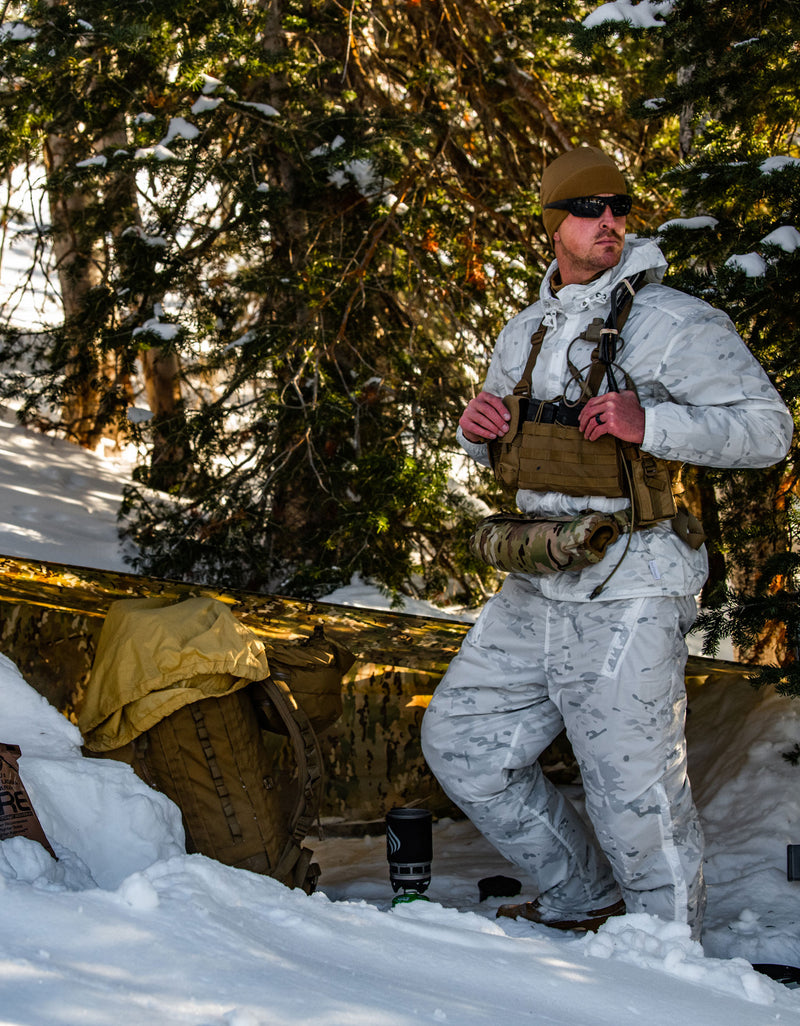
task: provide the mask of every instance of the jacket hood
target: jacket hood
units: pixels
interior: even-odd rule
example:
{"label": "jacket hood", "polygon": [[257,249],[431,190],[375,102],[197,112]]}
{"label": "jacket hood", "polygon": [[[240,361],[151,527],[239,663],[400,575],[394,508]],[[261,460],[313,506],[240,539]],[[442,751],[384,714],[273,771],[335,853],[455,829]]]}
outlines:
{"label": "jacket hood", "polygon": [[551,291],[550,282],[557,268],[557,262],[553,261],[547,270],[540,289],[540,297],[544,310],[544,321],[547,326],[553,326],[558,312],[570,314],[607,306],[614,288],[625,278],[645,270],[648,282],[657,283],[662,280],[668,265],[661,251],[654,241],[629,235],[626,239],[620,262],[597,279],[585,284],[563,286],[555,296]]}

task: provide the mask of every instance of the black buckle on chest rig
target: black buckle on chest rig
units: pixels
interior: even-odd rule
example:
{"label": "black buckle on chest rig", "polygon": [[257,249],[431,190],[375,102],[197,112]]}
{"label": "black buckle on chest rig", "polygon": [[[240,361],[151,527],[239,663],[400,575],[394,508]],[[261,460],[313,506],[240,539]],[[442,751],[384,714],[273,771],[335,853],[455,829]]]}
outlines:
{"label": "black buckle on chest rig", "polygon": [[583,407],[584,403],[571,404],[560,402],[553,402],[523,398],[520,403],[520,419],[524,421],[531,421],[546,424],[555,424],[574,427],[578,426],[580,412]]}

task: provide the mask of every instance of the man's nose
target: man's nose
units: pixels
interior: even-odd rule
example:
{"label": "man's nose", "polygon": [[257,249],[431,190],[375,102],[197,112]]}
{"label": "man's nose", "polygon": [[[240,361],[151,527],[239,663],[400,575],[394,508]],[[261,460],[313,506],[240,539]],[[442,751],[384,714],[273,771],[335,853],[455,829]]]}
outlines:
{"label": "man's nose", "polygon": [[617,227],[619,221],[625,221],[625,215],[615,216],[611,210],[610,206],[607,202],[600,217],[601,224],[608,224]]}

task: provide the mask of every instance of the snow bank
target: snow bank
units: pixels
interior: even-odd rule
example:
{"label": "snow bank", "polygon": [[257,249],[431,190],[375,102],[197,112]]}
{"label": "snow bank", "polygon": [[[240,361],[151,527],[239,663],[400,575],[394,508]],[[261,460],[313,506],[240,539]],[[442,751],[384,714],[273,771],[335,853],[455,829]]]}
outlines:
{"label": "snow bank", "polygon": [[157,861],[184,852],[184,834],[179,811],[170,800],[141,783],[128,765],[110,760],[87,759],[82,756],[79,730],[26,683],[15,666],[0,654],[0,741],[20,746],[19,772],[42,826],[59,859],[56,864],[38,844],[20,839],[0,844],[6,865],[0,867],[0,875],[77,889],[96,884],[110,889],[119,885],[128,875]]}
{"label": "snow bank", "polygon": [[[0,842],[0,890],[4,928],[0,935],[0,1014],[4,1026],[72,1026],[123,1021],[129,1026],[409,1026],[429,1023],[486,1026],[505,1021],[560,1026],[634,1026],[762,1026],[800,1022],[800,996],[756,972],[742,959],[709,958],[683,927],[638,914],[608,922],[597,935],[583,938],[493,916],[500,899],[479,900],[477,881],[484,875],[516,873],[465,822],[436,825],[431,899],[392,908],[384,837],[309,842],[323,867],[321,891],[309,897],[269,879],[183,852],[178,810],[119,763],[82,757],[78,731],[26,684],[9,660],[0,658],[0,739],[21,746],[20,772],[44,828],[60,859],[57,863],[35,842],[20,838]],[[720,706],[711,688],[693,703],[693,717],[702,726],[716,707],[721,740],[739,752],[727,781],[707,785],[704,793],[720,819],[744,803],[744,778],[752,780],[747,803],[756,822],[775,753],[797,732],[797,716],[777,717],[777,707],[733,688]],[[712,744],[696,764],[718,775],[719,754]],[[770,819],[766,835],[748,838],[763,852],[774,842]],[[722,854],[723,836],[712,832],[712,856]],[[755,934],[770,930],[767,917],[753,920]],[[784,814],[797,823],[795,805],[784,806]]]}

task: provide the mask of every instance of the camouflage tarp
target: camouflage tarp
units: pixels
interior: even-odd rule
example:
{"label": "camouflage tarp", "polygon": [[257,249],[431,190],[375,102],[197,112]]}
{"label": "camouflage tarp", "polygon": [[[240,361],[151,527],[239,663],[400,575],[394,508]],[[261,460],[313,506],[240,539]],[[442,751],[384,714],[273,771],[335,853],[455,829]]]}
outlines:
{"label": "camouflage tarp", "polygon": [[[352,651],[357,659],[345,676],[342,692],[344,714],[320,736],[326,773],[322,815],[329,830],[364,830],[369,823],[381,824],[384,814],[395,805],[421,805],[440,815],[453,815],[453,808],[425,765],[419,742],[420,725],[427,703],[471,625],[467,622],[290,598],[285,596],[235,592],[135,575],[0,555],[0,652],[13,661],[36,690],[73,720],[92,667],[101,629],[111,604],[117,600],[158,595],[175,602],[194,594],[212,597],[229,605],[236,618],[270,645],[271,640],[283,643],[312,636],[316,625],[323,625],[326,634]],[[742,674],[742,665],[690,655],[686,676],[700,685],[711,673]],[[545,761],[571,783],[573,776],[567,742],[561,739]],[[277,744],[284,745],[286,739],[273,734]]]}

